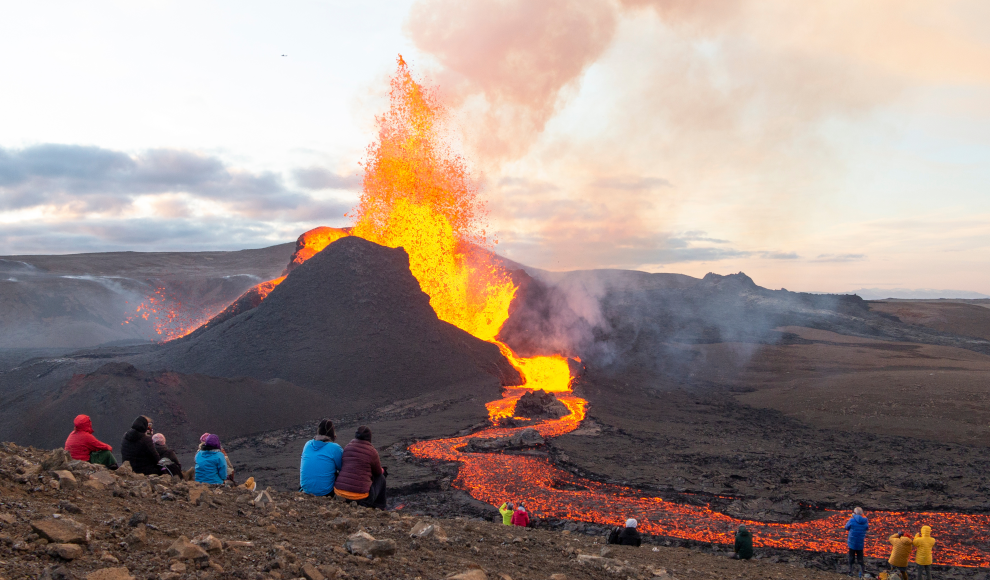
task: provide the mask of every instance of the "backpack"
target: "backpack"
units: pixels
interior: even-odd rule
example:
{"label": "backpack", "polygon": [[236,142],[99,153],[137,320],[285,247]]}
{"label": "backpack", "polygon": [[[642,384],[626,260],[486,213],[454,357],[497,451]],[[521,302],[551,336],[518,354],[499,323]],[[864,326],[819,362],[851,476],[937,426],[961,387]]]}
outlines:
{"label": "backpack", "polygon": [[620,534],[623,528],[621,527],[615,527],[609,532],[607,539],[607,544],[618,544]]}

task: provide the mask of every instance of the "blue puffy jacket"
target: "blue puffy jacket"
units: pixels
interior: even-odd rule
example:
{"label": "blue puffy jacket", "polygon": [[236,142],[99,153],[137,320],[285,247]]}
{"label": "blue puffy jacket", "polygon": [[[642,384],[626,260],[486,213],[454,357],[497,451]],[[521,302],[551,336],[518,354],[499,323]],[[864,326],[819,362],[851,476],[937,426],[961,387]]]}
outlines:
{"label": "blue puffy jacket", "polygon": [[198,451],[195,457],[195,481],[210,484],[223,484],[227,476],[227,466],[226,459],[222,451],[213,449]]}
{"label": "blue puffy jacket", "polygon": [[847,542],[848,548],[852,550],[860,550],[864,549],[864,543],[866,534],[869,528],[868,520],[865,516],[854,514],[845,525],[845,529],[849,531]]}
{"label": "blue puffy jacket", "polygon": [[307,442],[303,450],[300,463],[300,488],[302,492],[316,496],[326,496],[332,493],[337,474],[340,470],[342,457],[342,448],[336,443],[314,439]]}

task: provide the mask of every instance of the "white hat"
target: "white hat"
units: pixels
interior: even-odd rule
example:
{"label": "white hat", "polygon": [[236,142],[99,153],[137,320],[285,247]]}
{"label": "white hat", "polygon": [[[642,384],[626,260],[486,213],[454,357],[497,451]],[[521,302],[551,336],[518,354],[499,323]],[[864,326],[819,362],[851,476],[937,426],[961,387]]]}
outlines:
{"label": "white hat", "polygon": [[637,520],[635,519],[629,518],[631,519],[627,519],[625,523],[625,527],[630,528],[636,528],[637,526]]}

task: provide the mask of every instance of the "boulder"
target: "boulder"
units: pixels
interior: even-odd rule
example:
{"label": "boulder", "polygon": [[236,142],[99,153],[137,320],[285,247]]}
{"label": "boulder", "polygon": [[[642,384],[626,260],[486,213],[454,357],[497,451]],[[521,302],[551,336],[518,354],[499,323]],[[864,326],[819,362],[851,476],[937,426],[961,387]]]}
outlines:
{"label": "boulder", "polygon": [[46,518],[31,522],[32,529],[41,536],[53,543],[73,543],[80,544],[89,542],[91,535],[89,529],[84,525],[70,518]]}
{"label": "boulder", "polygon": [[89,479],[95,481],[99,482],[105,486],[110,486],[114,484],[117,480],[115,476],[109,472],[104,470],[99,470],[89,475]]}
{"label": "boulder", "polygon": [[369,558],[390,556],[395,554],[396,550],[396,544],[392,539],[378,540],[366,532],[360,531],[349,536],[345,543],[345,547],[350,553],[364,556]]}
{"label": "boulder", "polygon": [[61,510],[70,513],[77,514],[82,513],[82,510],[75,504],[67,500],[63,500],[58,503],[57,507]]}
{"label": "boulder", "polygon": [[171,544],[167,550],[167,554],[172,557],[182,560],[190,560],[199,564],[208,562],[209,556],[207,552],[200,547],[190,542],[186,536],[181,536]]}
{"label": "boulder", "polygon": [[53,473],[58,480],[60,489],[71,489],[77,484],[77,480],[72,472],[67,470],[55,470]]}
{"label": "boulder", "polygon": [[50,544],[48,547],[48,554],[56,556],[65,560],[74,560],[83,556],[85,553],[84,549],[79,544]]}
{"label": "boulder", "polygon": [[55,567],[48,567],[44,569],[39,577],[39,580],[75,580],[76,576],[69,570],[63,566],[57,566]]}
{"label": "boulder", "polygon": [[532,391],[525,393],[517,402],[513,412],[513,416],[533,418],[551,418],[556,419],[570,414],[569,409],[552,394],[540,389],[541,390]]}
{"label": "boulder", "polygon": [[457,574],[448,576],[448,580],[487,580],[487,576],[484,571],[477,569],[472,569]]}
{"label": "boulder", "polygon": [[545,440],[536,429],[529,427],[509,436],[494,438],[473,438],[469,439],[465,450],[469,452],[486,452],[516,449],[522,449],[536,447],[544,444]]}
{"label": "boulder", "polygon": [[257,495],[257,497],[253,500],[253,504],[257,507],[267,507],[273,503],[273,499],[267,489]]}
{"label": "boulder", "polygon": [[124,538],[126,543],[131,546],[135,546],[147,543],[147,537],[146,524],[140,523]]}
{"label": "boulder", "polygon": [[67,470],[69,466],[69,462],[72,461],[71,457],[63,447],[52,451],[44,457],[41,463],[41,470],[46,471],[50,471]]}
{"label": "boulder", "polygon": [[305,563],[301,568],[301,572],[306,579],[307,580],[325,580],[324,574],[311,563]]}
{"label": "boulder", "polygon": [[208,552],[221,552],[223,549],[223,542],[211,534],[202,537],[198,537],[192,540],[192,543],[201,547]]}
{"label": "boulder", "polygon": [[432,538],[441,541],[447,541],[447,536],[439,524],[431,524],[421,521],[417,521],[410,532],[410,536],[416,538]]}
{"label": "boulder", "polygon": [[91,573],[86,576],[86,580],[134,580],[134,578],[126,567],[116,567],[112,568],[105,568]]}

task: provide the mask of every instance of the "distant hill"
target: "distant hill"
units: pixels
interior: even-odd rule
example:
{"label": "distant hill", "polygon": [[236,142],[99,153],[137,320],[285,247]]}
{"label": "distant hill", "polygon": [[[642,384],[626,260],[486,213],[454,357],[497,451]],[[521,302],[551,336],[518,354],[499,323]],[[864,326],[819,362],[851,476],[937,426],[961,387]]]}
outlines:
{"label": "distant hill", "polygon": [[897,299],[983,299],[990,298],[990,295],[970,291],[946,289],[912,289],[898,288],[892,289],[870,288],[862,288],[857,290],[853,290],[848,293],[858,295],[866,300],[881,300],[890,298]]}

